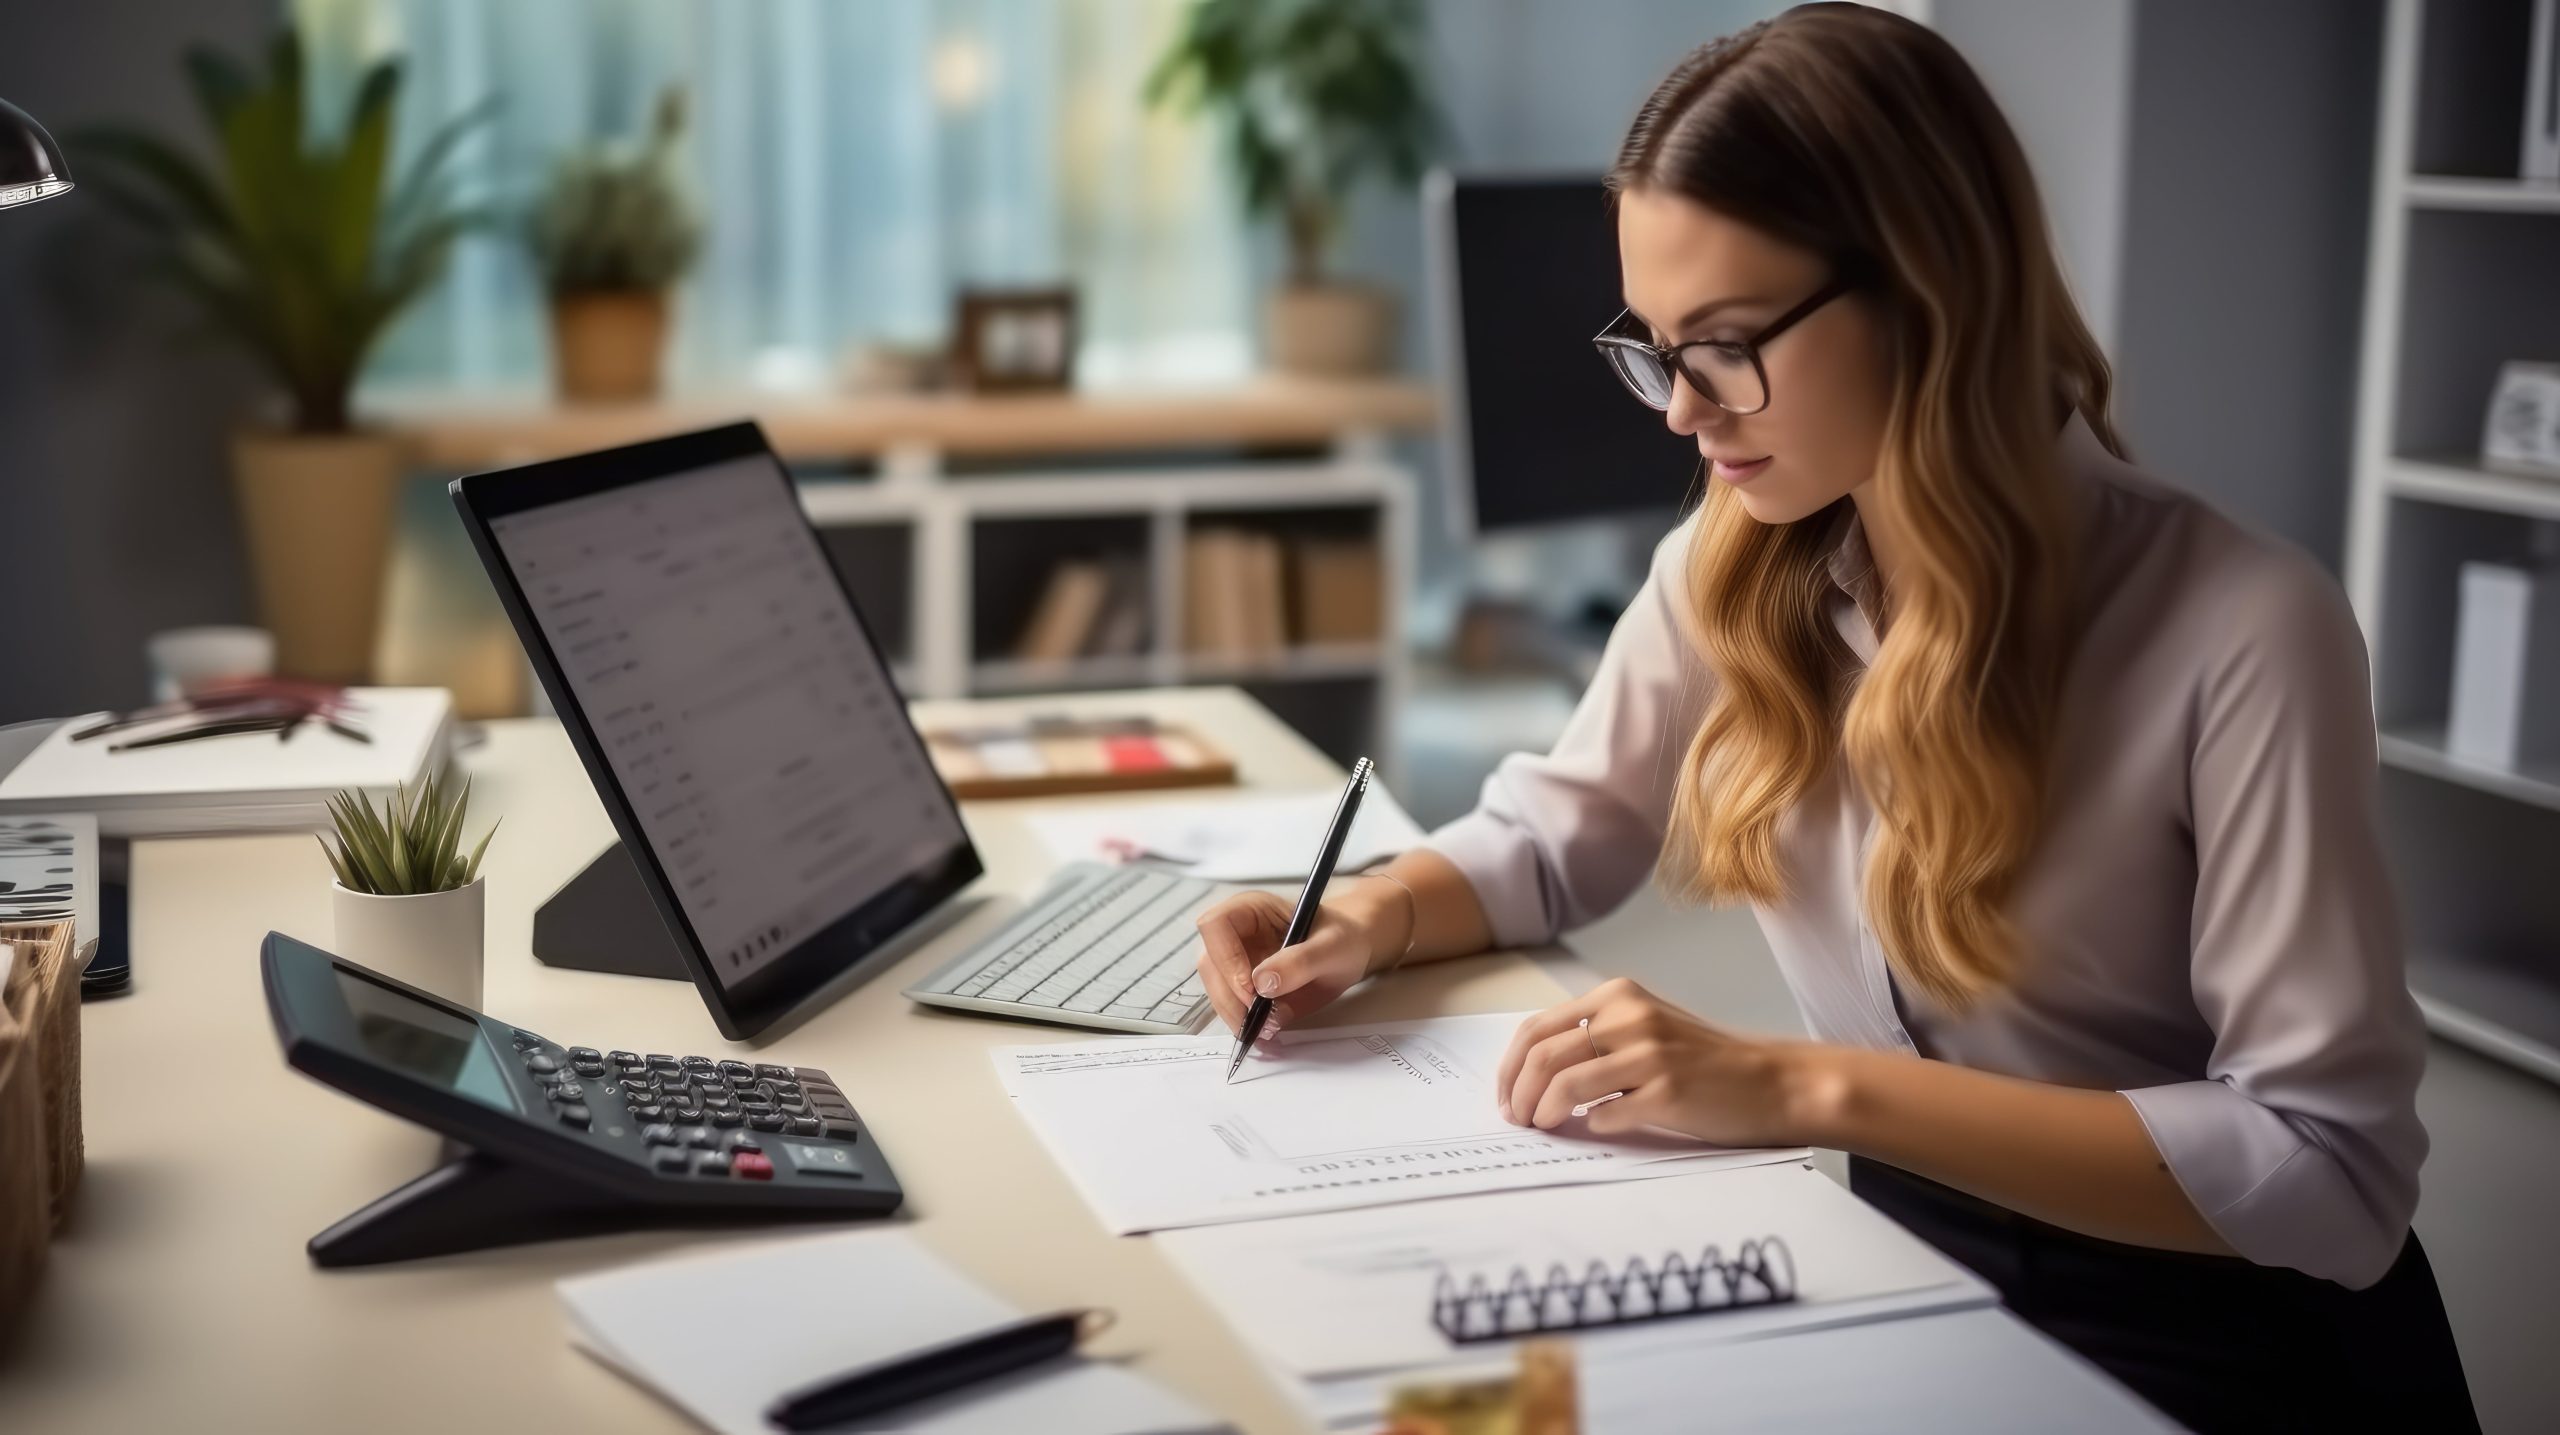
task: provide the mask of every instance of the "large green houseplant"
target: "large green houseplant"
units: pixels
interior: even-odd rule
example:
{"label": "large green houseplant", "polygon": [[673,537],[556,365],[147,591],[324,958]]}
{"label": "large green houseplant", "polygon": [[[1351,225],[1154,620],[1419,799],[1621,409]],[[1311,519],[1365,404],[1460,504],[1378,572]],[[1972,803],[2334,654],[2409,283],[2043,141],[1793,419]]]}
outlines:
{"label": "large green houseplant", "polygon": [[1280,219],[1288,248],[1288,276],[1266,308],[1266,339],[1275,368],[1324,372],[1360,371],[1384,366],[1391,345],[1394,315],[1387,295],[1371,287],[1328,278],[1324,264],[1352,192],[1374,177],[1409,186],[1420,176],[1440,133],[1419,60],[1423,16],[1417,0],[1200,0],[1148,78],[1148,101],[1216,115],[1222,122],[1248,214]]}
{"label": "large green houseplant", "polygon": [[134,222],[149,268],[194,300],[214,329],[249,351],[289,400],[282,424],[244,426],[233,445],[235,480],[263,620],[276,636],[279,668],[296,677],[361,681],[369,673],[400,460],[392,443],[352,424],[350,396],[366,358],[396,318],[437,280],[457,239],[487,217],[456,204],[445,172],[457,143],[479,116],[464,115],[435,132],[403,175],[392,174],[393,118],[403,75],[396,60],[377,63],[362,74],[343,122],[330,129],[309,123],[307,62],[298,37],[289,29],[276,37],[259,69],[206,49],[190,51],[183,68],[209,132],[209,157],[139,129],[101,127],[73,137],[84,175]]}

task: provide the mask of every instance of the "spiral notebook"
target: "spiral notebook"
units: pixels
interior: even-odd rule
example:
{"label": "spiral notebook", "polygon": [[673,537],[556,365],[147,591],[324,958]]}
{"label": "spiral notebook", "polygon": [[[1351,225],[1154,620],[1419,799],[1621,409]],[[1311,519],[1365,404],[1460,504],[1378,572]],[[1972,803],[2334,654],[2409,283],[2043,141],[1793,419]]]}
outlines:
{"label": "spiral notebook", "polygon": [[[1789,1162],[1644,1180],[1519,1190],[1162,1231],[1153,1242],[1224,1316],[1263,1362],[1321,1402],[1342,1399],[1345,1424],[1370,1412],[1357,1403],[1418,1372],[1480,1369],[1503,1358],[1499,1342],[1543,1329],[1576,1330],[1610,1341],[1716,1344],[1992,1302],[1989,1286],[1804,1163]],[[1460,1337],[1441,1322],[1451,1304]]]}
{"label": "spiral notebook", "polygon": [[1550,1264],[1543,1278],[1533,1278],[1529,1268],[1514,1265],[1498,1284],[1482,1272],[1461,1279],[1445,1269],[1436,1278],[1431,1304],[1431,1324],[1452,1342],[1459,1345],[1713,1314],[1789,1302],[1797,1298],[1794,1262],[1783,1240],[1775,1235],[1741,1241],[1731,1258],[1709,1244],[1694,1259],[1676,1251],[1654,1263],[1633,1257],[1618,1267],[1590,1261],[1578,1276],[1566,1264]]}

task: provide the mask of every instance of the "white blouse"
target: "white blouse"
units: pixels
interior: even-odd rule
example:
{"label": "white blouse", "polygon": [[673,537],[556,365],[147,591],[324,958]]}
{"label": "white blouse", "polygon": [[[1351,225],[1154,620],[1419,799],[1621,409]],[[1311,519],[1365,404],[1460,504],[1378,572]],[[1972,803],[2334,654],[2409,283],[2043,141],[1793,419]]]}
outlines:
{"label": "white blouse", "polygon": [[[2012,896],[2011,915],[2027,944],[2017,985],[1960,1015],[1894,983],[1858,895],[1873,811],[1837,763],[1782,829],[1791,896],[1755,909],[1783,973],[1818,1039],[1934,1058],[2066,1086],[2122,1091],[2198,1211],[2240,1255],[2362,1288],[2378,1280],[2399,1254],[2428,1142],[2413,1105],[2426,1039],[2404,979],[2399,913],[2378,837],[2376,747],[2365,644],[2337,585],[2311,559],[2110,456],[2076,414],[2059,439],[2082,520],[2081,628],[2062,696],[2047,827]],[[1508,757],[1486,782],[1477,808],[1430,839],[1471,881],[1501,945],[1532,945],[1602,917],[1648,879],[1663,841],[1673,782],[1715,682],[1678,614],[1693,520],[1658,546],[1648,580],[1614,630],[1595,678],[1551,753]],[[1876,652],[1877,582],[1852,505],[1842,505],[1831,562],[1834,623],[1862,663]]]}

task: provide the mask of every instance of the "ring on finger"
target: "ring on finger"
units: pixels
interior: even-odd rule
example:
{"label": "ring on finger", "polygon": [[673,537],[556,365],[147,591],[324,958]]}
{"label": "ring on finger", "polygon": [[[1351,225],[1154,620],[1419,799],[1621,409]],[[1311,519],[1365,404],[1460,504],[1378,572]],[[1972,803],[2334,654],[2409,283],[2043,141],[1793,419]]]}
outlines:
{"label": "ring on finger", "polygon": [[1594,1108],[1624,1097],[1627,1093],[1622,1090],[1610,1092],[1585,1102],[1575,1104],[1570,1110],[1570,1115],[1576,1118],[1587,1116]]}
{"label": "ring on finger", "polygon": [[1590,1045],[1594,1060],[1599,1059],[1605,1055],[1597,1044],[1596,1035],[1591,1029],[1591,1020],[1587,1017],[1579,1019],[1578,1023]]}

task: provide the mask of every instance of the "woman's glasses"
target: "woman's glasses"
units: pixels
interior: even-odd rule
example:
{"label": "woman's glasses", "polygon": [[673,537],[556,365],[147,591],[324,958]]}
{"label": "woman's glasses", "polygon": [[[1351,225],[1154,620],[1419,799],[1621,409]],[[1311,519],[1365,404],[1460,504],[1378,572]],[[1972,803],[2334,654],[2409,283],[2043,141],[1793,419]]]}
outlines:
{"label": "woman's glasses", "polygon": [[1629,311],[1623,311],[1592,342],[1629,390],[1642,402],[1655,410],[1667,410],[1674,392],[1675,374],[1686,378],[1700,395],[1733,415],[1753,415],[1766,408],[1771,394],[1759,349],[1820,308],[1857,285],[1853,276],[1843,274],[1745,340],[1700,340],[1669,346],[1651,344]]}

